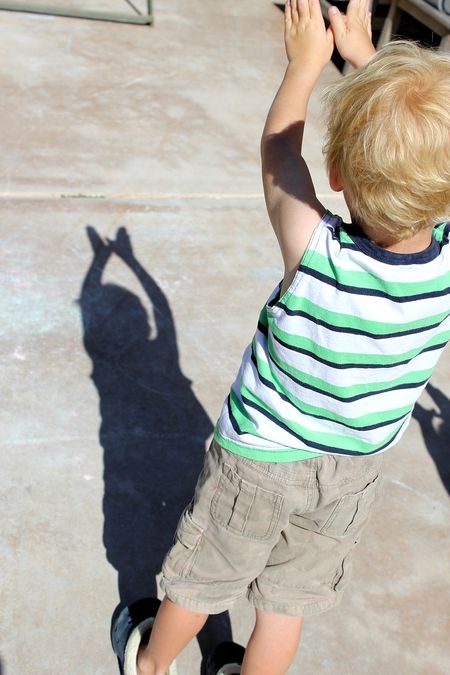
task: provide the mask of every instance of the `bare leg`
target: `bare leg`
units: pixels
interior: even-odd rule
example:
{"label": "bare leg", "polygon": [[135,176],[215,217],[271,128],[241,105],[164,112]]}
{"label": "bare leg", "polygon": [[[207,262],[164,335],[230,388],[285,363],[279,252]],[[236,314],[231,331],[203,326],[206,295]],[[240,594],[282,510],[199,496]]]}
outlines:
{"label": "bare leg", "polygon": [[257,609],[255,627],[248,643],[240,675],[284,675],[287,671],[293,660],[299,644],[303,622],[303,617],[288,616],[266,612]]}
{"label": "bare leg", "polygon": [[138,654],[137,665],[138,675],[164,675],[166,671],[175,658],[201,629],[209,616],[188,610],[182,608],[165,597],[158,611],[151,633],[148,645],[140,650]]}

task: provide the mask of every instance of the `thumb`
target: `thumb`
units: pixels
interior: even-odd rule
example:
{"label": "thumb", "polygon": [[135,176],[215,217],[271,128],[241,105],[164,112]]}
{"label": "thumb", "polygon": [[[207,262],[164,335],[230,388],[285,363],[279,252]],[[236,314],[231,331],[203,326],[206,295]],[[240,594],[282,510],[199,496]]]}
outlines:
{"label": "thumb", "polygon": [[106,244],[101,237],[97,232],[93,226],[89,225],[86,228],[86,232],[90,243],[94,252],[95,253]]}
{"label": "thumb", "polygon": [[331,27],[335,36],[342,33],[345,29],[345,24],[343,16],[340,12],[338,8],[334,6],[331,6],[328,11]]}
{"label": "thumb", "polygon": [[328,28],[326,32],[326,37],[328,42],[330,46],[334,46],[334,35],[331,26]]}

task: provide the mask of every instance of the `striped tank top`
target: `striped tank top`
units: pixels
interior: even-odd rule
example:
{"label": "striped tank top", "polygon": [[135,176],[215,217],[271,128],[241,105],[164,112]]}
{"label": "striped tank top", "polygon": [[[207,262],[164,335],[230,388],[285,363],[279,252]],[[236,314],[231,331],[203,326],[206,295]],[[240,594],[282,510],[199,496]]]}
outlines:
{"label": "striped tank top", "polygon": [[281,283],[273,292],[261,311],[256,334],[244,354],[241,366],[215,428],[215,440],[231,452],[259,461],[284,462],[308,459],[326,453],[341,455],[368,455],[384,451],[396,443],[407,427],[413,408],[450,336],[450,222],[435,226],[431,247],[419,253],[399,254],[381,248],[366,238],[360,229],[327,211],[316,228],[290,287],[280,298]]}

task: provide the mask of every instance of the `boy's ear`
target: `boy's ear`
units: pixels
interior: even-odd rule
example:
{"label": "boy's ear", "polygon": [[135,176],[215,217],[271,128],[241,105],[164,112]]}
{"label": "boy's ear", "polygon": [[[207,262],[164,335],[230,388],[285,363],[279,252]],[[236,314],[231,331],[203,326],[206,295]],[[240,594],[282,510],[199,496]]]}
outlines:
{"label": "boy's ear", "polygon": [[339,192],[343,190],[343,186],[337,173],[333,165],[331,165],[328,173],[329,183],[333,191]]}

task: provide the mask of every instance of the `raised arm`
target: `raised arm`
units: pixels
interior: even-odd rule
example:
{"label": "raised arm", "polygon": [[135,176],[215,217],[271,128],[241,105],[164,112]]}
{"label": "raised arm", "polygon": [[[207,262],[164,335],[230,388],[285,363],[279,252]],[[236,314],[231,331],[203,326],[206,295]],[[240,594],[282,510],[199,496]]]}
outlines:
{"label": "raised arm", "polygon": [[331,58],[335,45],[341,55],[356,68],[364,66],[376,52],[371,40],[371,0],[349,0],[346,15],[341,15],[336,7],[331,6],[329,10],[330,26],[326,31],[319,0],[287,0],[285,7],[285,19],[284,36],[288,65],[281,85],[270,108],[261,141],[262,176],[267,210],[281,249],[285,267],[285,273],[282,292],[288,287],[294,276],[299,262],[307,246],[313,230],[326,210],[317,198],[308,168],[301,154],[305,119],[310,96],[322,70]]}
{"label": "raised arm", "polygon": [[152,305],[158,334],[158,339],[172,349],[172,353],[176,355],[177,346],[174,322],[171,310],[168,302],[163,292],[155,281],[140,263],[134,254],[131,244],[129,236],[125,228],[121,227],[117,231],[115,240],[109,242],[110,247],[124,262],[136,276],[143,288],[149,300]]}
{"label": "raised arm", "polygon": [[322,204],[318,201],[308,168],[301,154],[305,118],[310,95],[323,68],[330,59],[333,51],[333,35],[331,29],[326,30],[321,11],[319,0],[287,0],[285,8],[285,26],[284,35],[286,51],[289,62],[281,85],[270,108],[261,141],[262,176],[267,210],[281,249],[285,268],[283,291],[290,284],[313,231],[325,210]]}

